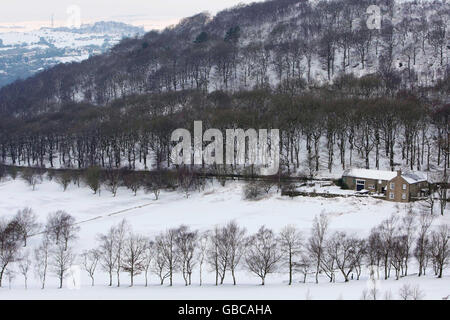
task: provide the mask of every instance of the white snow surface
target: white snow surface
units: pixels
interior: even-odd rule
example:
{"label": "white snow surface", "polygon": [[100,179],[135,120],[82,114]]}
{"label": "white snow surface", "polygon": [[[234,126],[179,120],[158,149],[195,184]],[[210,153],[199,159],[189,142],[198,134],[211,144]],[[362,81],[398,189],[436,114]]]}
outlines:
{"label": "white snow surface", "polygon": [[[217,182],[207,186],[203,192],[193,192],[189,198],[178,192],[162,192],[159,200],[155,201],[152,195],[140,191],[136,197],[128,190],[120,188],[116,197],[103,190],[100,195],[94,195],[87,187],[71,185],[65,193],[56,182],[46,180],[33,191],[23,180],[0,181],[0,217],[10,216],[23,207],[30,206],[38,215],[43,224],[48,214],[57,210],[64,210],[76,217],[81,229],[78,240],[72,246],[77,253],[96,247],[96,238],[99,233],[104,233],[112,226],[125,219],[130,223],[134,232],[153,237],[161,231],[184,224],[200,231],[204,231],[233,220],[246,227],[249,233],[255,233],[262,224],[277,231],[289,224],[295,224],[307,239],[314,216],[324,213],[330,217],[330,234],[335,231],[343,230],[361,237],[367,236],[372,228],[392,214],[402,215],[409,209],[407,205],[369,198],[350,197],[333,199],[300,197],[294,198],[283,197],[274,191],[258,202],[242,200],[242,183],[230,182],[223,188]],[[369,287],[367,271],[363,273],[361,280],[345,283],[338,273],[336,283],[329,283],[325,276],[321,276],[319,285],[315,284],[313,275],[309,276],[306,284],[301,283],[301,274],[296,275],[294,285],[289,287],[286,282],[287,274],[279,273],[268,276],[265,287],[259,286],[259,279],[244,269],[237,273],[238,283],[236,287],[232,285],[231,276],[227,275],[224,286],[214,287],[214,273],[206,273],[203,287],[198,286],[198,271],[193,274],[194,286],[185,287],[181,274],[176,275],[174,287],[160,286],[157,277],[152,273],[149,287],[144,287],[144,276],[135,277],[135,288],[128,287],[128,274],[121,274],[122,288],[107,287],[107,275],[98,268],[95,287],[91,287],[88,275],[81,271],[81,290],[57,289],[58,280],[52,275],[48,278],[46,290],[40,290],[38,280],[30,276],[28,290],[23,289],[23,276],[17,274],[9,290],[6,279],[0,291],[0,300],[13,299],[264,299],[360,299],[363,291]],[[448,268],[443,279],[435,279],[430,268],[428,276],[417,278],[416,269],[412,261],[410,275],[399,280],[380,280],[377,286],[381,295],[390,293],[394,299],[398,297],[398,289],[406,283],[420,287],[426,299],[441,299],[450,295],[450,273]],[[443,223],[450,224],[450,213],[447,208],[446,215],[435,220],[434,226]],[[36,236],[29,239],[28,251],[36,246],[41,236]]]}

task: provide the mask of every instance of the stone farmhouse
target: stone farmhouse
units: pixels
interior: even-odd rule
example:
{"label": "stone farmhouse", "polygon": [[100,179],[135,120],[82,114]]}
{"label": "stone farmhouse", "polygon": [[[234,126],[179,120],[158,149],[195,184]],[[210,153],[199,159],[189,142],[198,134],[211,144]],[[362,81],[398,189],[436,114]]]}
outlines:
{"label": "stone farmhouse", "polygon": [[428,185],[427,179],[415,173],[402,173],[401,169],[396,172],[389,171],[362,169],[355,169],[346,170],[343,174],[342,179],[348,188],[361,192],[367,192],[370,194],[381,194],[385,196],[386,200],[397,202],[409,202],[421,197],[426,196]]}

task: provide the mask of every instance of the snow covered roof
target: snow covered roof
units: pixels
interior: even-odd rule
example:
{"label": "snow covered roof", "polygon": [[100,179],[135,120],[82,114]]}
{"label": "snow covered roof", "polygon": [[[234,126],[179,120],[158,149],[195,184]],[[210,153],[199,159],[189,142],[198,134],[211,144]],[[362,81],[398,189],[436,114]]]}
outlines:
{"label": "snow covered roof", "polygon": [[[389,181],[397,176],[397,171],[385,171],[381,170],[365,169],[354,168],[352,169],[346,170],[343,174],[344,177],[350,177],[366,179],[379,180]],[[413,173],[402,173],[402,177],[410,184],[427,181],[427,179],[417,174]]]}
{"label": "snow covered roof", "polygon": [[346,170],[343,174],[343,176],[358,178],[361,178],[377,180],[384,180],[388,181],[392,179],[397,176],[397,172],[379,170],[354,168],[352,169]]}
{"label": "snow covered roof", "polygon": [[402,174],[402,176],[409,184],[413,184],[415,183],[427,181],[427,179],[420,176],[416,174],[412,173],[404,173],[406,174]]}

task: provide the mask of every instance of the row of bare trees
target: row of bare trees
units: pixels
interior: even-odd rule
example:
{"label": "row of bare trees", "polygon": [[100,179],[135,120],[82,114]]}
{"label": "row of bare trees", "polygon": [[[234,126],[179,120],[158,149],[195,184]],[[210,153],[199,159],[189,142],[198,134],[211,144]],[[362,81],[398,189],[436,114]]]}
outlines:
{"label": "row of bare trees", "polygon": [[204,170],[187,167],[182,167],[172,170],[156,170],[151,172],[137,171],[131,171],[124,169],[119,170],[113,169],[105,170],[98,167],[92,167],[85,170],[49,170],[37,168],[24,168],[0,166],[0,180],[10,178],[14,180],[20,177],[31,187],[33,191],[46,180],[56,182],[65,192],[72,185],[78,187],[86,187],[96,194],[101,195],[101,191],[105,190],[111,193],[115,197],[120,187],[130,190],[136,196],[138,191],[141,190],[154,196],[155,200],[159,199],[160,194],[162,189],[178,189],[188,197],[193,190],[202,190],[206,183],[208,172],[210,175],[213,171]]}
{"label": "row of bare trees", "polygon": [[[94,167],[109,169],[152,170],[173,167],[170,154],[174,145],[170,140],[172,132],[178,128],[192,128],[194,120],[203,120],[205,128],[217,128],[224,132],[228,128],[279,128],[281,133],[280,155],[283,172],[290,173],[300,171],[307,176],[315,176],[319,170],[333,171],[337,166],[343,169],[361,164],[366,168],[382,168],[384,161],[392,171],[399,165],[415,170],[431,171],[436,170],[447,171],[450,166],[449,145],[449,105],[441,104],[433,106],[416,97],[378,98],[356,98],[351,96],[339,97],[355,80],[342,79],[335,94],[283,94],[262,90],[232,94],[222,92],[208,95],[178,94],[152,99],[146,107],[147,99],[138,102],[136,98],[126,102],[128,108],[119,116],[115,115],[115,106],[102,109],[88,107],[85,124],[69,121],[73,117],[68,110],[60,111],[60,117],[39,117],[27,121],[0,119],[0,162],[7,164],[32,167],[56,167],[84,169]],[[171,106],[181,106],[182,110],[175,108],[170,112]],[[157,111],[147,111],[158,107]]]}
{"label": "row of bare trees", "polygon": [[[188,198],[194,191],[203,191],[209,182],[214,182],[214,176],[223,187],[226,183],[228,171],[219,167],[209,170],[192,168],[184,165],[174,170],[157,170],[149,172],[122,170],[103,170],[98,167],[93,167],[86,170],[49,170],[34,168],[20,168],[20,174],[18,168],[0,166],[0,180],[9,175],[13,180],[19,176],[23,179],[35,190],[36,186],[44,181],[44,177],[51,181],[55,181],[66,191],[70,185],[85,186],[92,190],[94,194],[100,195],[102,188],[110,192],[115,197],[120,187],[127,188],[136,196],[139,189],[154,195],[155,200],[159,199],[162,190],[173,190],[177,189]],[[448,186],[450,182],[450,176],[445,170],[428,173],[428,194],[421,204],[423,208],[428,210],[433,215],[438,204],[440,213],[444,215],[448,200]],[[257,200],[267,194],[276,186],[278,191],[282,188],[288,189],[294,186],[283,180],[285,176],[280,175],[270,177],[257,181],[252,179],[251,167],[246,171],[240,171],[244,175],[249,175],[249,181],[243,189],[245,200]]]}
{"label": "row of bare trees", "polygon": [[368,257],[370,258],[370,265],[376,270],[378,278],[381,267],[383,270],[385,279],[389,278],[393,271],[397,280],[402,276],[407,276],[409,264],[413,257],[415,258],[418,266],[417,275],[421,276],[425,274],[430,262],[435,275],[441,278],[444,270],[449,262],[449,229],[448,225],[444,224],[432,229],[433,216],[426,212],[422,212],[417,214],[411,211],[402,218],[396,216],[392,216],[384,221],[378,226],[372,230],[369,236],[367,250]]}
{"label": "row of bare trees", "polygon": [[[121,286],[121,273],[128,273],[132,287],[136,276],[144,274],[146,287],[149,283],[151,273],[157,276],[161,285],[167,282],[172,287],[176,274],[181,274],[186,286],[192,285],[194,272],[198,273],[200,286],[204,283],[205,271],[215,274],[215,285],[222,285],[228,275],[232,278],[233,285],[237,285],[237,270],[245,270],[259,277],[263,286],[268,275],[275,273],[287,273],[289,286],[293,283],[296,275],[301,275],[304,283],[309,275],[318,283],[320,275],[324,275],[333,283],[339,273],[346,282],[354,279],[359,280],[365,269],[373,277],[380,278],[380,269],[385,280],[392,275],[397,279],[408,275],[410,263],[414,257],[418,267],[417,276],[424,276],[430,265],[435,276],[441,278],[450,261],[450,228],[445,224],[432,228],[433,216],[422,212],[418,214],[411,211],[402,217],[392,216],[373,229],[366,239],[343,231],[329,232],[329,218],[324,214],[315,218],[308,238],[296,226],[290,225],[282,229],[278,234],[263,225],[256,233],[250,235],[234,221],[205,232],[195,231],[184,225],[161,232],[152,238],[134,232],[126,220],[110,228],[107,233],[98,235],[96,248],[84,251],[77,258],[73,244],[79,229],[72,216],[62,211],[50,214],[42,233],[42,238],[31,254],[27,248],[19,249],[24,242],[23,232],[20,237],[11,229],[18,217],[23,217],[24,212],[33,217],[32,209],[21,210],[9,223],[0,223],[0,285],[4,274],[10,278],[13,273],[11,265],[16,264],[16,269],[22,274],[27,285],[28,273],[33,267],[43,289],[47,278],[50,271],[58,278],[60,289],[73,264],[79,263],[90,277],[92,286],[99,268],[109,276],[109,286],[113,286],[114,278],[117,286]],[[37,226],[34,218],[29,218],[25,224],[28,231]]]}
{"label": "row of bare trees", "polygon": [[[46,223],[43,225],[38,222],[37,216],[30,207],[18,211],[16,215],[9,219],[2,218],[0,221],[0,288],[5,274],[11,281],[17,271],[24,276],[25,286],[26,288],[29,273],[33,265],[36,276],[44,289],[47,276],[51,271],[59,280],[59,285],[62,289],[63,280],[67,275],[67,273],[75,261],[75,255],[71,244],[76,240],[79,229],[73,216],[61,210],[55,212],[48,215]],[[42,240],[38,243],[34,249],[30,249],[27,243],[27,239],[31,236],[41,236]],[[16,271],[11,266],[17,264]]]}

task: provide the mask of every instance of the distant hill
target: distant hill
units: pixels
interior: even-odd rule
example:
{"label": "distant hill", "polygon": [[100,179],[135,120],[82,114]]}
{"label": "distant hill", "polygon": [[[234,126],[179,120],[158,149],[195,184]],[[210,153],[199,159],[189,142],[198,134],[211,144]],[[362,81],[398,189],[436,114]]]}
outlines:
{"label": "distant hill", "polygon": [[47,69],[59,63],[78,62],[87,59],[91,56],[103,53],[116,44],[125,37],[132,37],[145,34],[143,28],[136,27],[122,23],[114,22],[98,22],[91,25],[82,25],[79,29],[61,28],[43,28],[39,30],[30,32],[12,32],[0,33],[0,87],[13,82],[18,79],[24,79],[35,74],[37,72]]}
{"label": "distant hill", "polygon": [[104,34],[120,34],[124,36],[131,37],[137,35],[141,35],[144,33],[144,29],[140,27],[133,26],[125,23],[120,22],[108,21],[102,21],[92,24],[84,24],[79,27],[81,28],[69,28],[63,27],[50,29],[57,32],[69,32],[81,34],[97,33]]}

